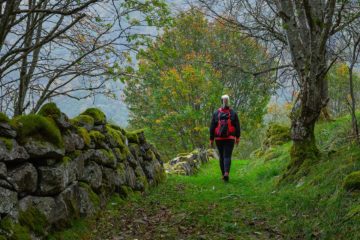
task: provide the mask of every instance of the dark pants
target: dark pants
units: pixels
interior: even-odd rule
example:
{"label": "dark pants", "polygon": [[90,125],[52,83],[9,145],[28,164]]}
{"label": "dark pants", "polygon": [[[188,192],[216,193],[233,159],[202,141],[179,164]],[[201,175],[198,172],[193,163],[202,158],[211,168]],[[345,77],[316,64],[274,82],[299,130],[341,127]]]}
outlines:
{"label": "dark pants", "polygon": [[235,140],[231,139],[227,140],[217,140],[216,143],[217,148],[218,148],[220,160],[220,166],[222,174],[223,176],[225,172],[230,172],[231,159],[232,153],[234,146]]}

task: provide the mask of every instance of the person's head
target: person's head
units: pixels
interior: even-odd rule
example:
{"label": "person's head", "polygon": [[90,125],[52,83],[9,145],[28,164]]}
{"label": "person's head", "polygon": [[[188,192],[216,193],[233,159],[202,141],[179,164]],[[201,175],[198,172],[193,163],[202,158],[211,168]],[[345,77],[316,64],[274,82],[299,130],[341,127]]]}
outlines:
{"label": "person's head", "polygon": [[230,105],[230,100],[228,95],[223,95],[221,98],[221,103],[223,108],[231,106]]}

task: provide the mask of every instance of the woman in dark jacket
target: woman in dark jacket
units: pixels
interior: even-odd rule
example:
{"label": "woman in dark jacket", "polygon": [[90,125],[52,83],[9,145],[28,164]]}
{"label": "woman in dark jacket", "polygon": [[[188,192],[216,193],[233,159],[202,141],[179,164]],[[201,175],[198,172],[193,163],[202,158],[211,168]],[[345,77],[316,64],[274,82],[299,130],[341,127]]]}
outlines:
{"label": "woman in dark jacket", "polygon": [[239,119],[237,114],[234,110],[229,107],[229,103],[230,103],[228,94],[221,97],[222,104],[221,108],[215,111],[212,117],[210,128],[210,143],[213,148],[214,139],[219,152],[220,160],[220,166],[223,178],[223,180],[227,182],[229,179],[229,175],[231,163],[231,158],[234,146],[234,145],[239,143],[241,134],[240,125]]}

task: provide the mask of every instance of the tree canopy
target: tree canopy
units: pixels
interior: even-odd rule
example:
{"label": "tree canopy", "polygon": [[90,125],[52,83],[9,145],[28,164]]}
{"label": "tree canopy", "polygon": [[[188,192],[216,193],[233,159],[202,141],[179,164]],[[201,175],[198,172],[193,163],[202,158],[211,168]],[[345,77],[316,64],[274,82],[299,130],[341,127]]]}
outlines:
{"label": "tree canopy", "polygon": [[[208,138],[208,127],[212,114],[220,105],[220,95],[226,93],[231,96],[231,104],[239,114],[243,129],[250,129],[259,126],[271,93],[275,85],[270,75],[267,73],[256,76],[254,72],[260,72],[269,65],[259,68],[257,62],[269,62],[267,52],[253,39],[244,37],[239,33],[233,31],[220,21],[209,21],[201,11],[193,10],[188,12],[180,13],[174,20],[172,25],[164,29],[163,34],[148,48],[138,53],[139,66],[135,73],[135,77],[129,80],[125,91],[126,101],[131,112],[130,124],[134,127],[146,127],[150,139],[164,152],[170,156],[175,152],[184,151],[207,144]],[[174,143],[169,148],[168,142]]]}

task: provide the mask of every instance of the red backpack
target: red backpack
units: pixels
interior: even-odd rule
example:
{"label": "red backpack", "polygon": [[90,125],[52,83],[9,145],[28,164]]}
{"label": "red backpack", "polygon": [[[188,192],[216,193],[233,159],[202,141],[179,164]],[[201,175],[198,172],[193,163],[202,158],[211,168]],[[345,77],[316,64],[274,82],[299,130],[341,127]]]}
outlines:
{"label": "red backpack", "polygon": [[231,122],[231,113],[230,109],[225,109],[219,108],[218,113],[218,123],[216,128],[215,129],[215,136],[218,137],[222,137],[226,138],[232,135],[230,134],[236,131],[235,130],[235,129]]}

